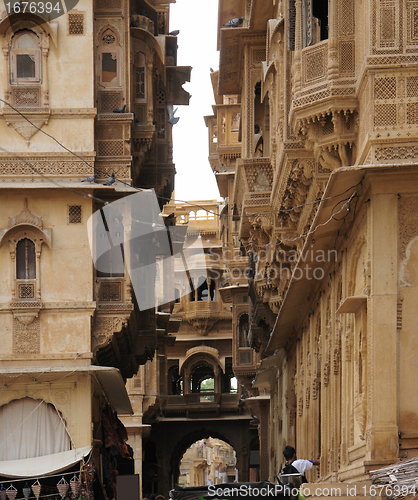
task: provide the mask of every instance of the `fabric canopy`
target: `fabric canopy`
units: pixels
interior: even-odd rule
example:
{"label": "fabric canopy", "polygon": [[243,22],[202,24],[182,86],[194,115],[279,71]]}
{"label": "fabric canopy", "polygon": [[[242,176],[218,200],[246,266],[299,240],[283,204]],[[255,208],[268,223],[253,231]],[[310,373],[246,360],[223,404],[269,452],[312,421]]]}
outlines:
{"label": "fabric canopy", "polygon": [[15,478],[34,478],[53,473],[59,472],[77,463],[91,451],[91,445],[86,447],[54,454],[41,456],[33,458],[18,460],[0,461],[0,476]]}

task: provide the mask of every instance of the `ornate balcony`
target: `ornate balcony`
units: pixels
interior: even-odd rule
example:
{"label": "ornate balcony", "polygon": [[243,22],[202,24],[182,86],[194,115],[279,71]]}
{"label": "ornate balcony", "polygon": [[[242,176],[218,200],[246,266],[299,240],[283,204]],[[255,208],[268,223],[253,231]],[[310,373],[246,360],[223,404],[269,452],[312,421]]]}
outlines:
{"label": "ornate balcony", "polygon": [[345,166],[354,164],[356,157],[355,147],[357,139],[357,115],[358,103],[355,86],[355,40],[342,41],[338,47],[331,46],[328,39],[295,53],[295,75],[292,104],[289,116],[291,125],[295,133],[299,134],[306,139],[308,148],[312,149],[316,158],[324,169],[331,171],[341,166]]}
{"label": "ornate balcony", "polygon": [[224,308],[224,304],[220,301],[192,301],[185,304],[184,308],[183,319],[191,324],[198,330],[199,334],[205,336],[216,322],[225,319],[230,319],[231,315],[230,311]]}
{"label": "ornate balcony", "polygon": [[168,395],[163,404],[163,414],[167,417],[177,415],[185,415],[191,417],[207,416],[208,412],[217,416],[224,412],[239,412],[237,405],[240,395],[231,393],[208,393],[201,392],[182,395]]}

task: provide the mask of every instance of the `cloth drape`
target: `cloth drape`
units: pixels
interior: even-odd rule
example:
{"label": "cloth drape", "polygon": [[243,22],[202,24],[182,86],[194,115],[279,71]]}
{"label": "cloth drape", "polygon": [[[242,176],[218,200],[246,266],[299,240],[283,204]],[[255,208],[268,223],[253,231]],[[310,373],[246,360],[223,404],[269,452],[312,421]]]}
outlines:
{"label": "cloth drape", "polygon": [[60,417],[53,405],[29,397],[12,401],[8,404],[0,407],[0,461],[20,460],[63,452],[71,449],[70,440],[63,421]]}

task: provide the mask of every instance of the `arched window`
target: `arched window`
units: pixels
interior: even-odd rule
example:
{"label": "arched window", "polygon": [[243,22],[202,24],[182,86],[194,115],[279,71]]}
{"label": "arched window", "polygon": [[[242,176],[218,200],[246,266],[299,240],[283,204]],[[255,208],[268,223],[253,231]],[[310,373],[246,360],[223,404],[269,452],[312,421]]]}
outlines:
{"label": "arched window", "polygon": [[24,238],[17,243],[16,250],[16,279],[36,279],[36,258],[35,245],[33,241],[27,238]]}
{"label": "arched window", "polygon": [[193,368],[191,375],[191,389],[192,393],[207,392],[215,392],[215,377],[213,368],[210,364],[202,363]]}
{"label": "arched window", "polygon": [[109,28],[100,34],[100,38],[98,51],[99,65],[98,64],[99,71],[99,84],[105,87],[121,87],[121,52],[118,37],[115,31]]}
{"label": "arched window", "polygon": [[24,30],[17,33],[13,38],[10,53],[11,75],[11,83],[40,83],[41,79],[41,56],[40,39],[32,31]]}

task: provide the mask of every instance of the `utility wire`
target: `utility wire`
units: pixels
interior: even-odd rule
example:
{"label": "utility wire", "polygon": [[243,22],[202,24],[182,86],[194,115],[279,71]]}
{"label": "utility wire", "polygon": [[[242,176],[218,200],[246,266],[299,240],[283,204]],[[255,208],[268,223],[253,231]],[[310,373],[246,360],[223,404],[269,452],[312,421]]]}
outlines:
{"label": "utility wire", "polygon": [[[8,106],[15,112],[21,116],[31,125],[46,136],[50,138],[66,151],[78,158],[89,167],[105,175],[108,175],[108,173],[90,164],[82,157],[65,146],[53,136],[36,125],[19,110],[6,101],[0,98],[0,101]],[[108,205],[108,201],[101,199],[90,194],[79,192],[74,189],[63,186],[48,178],[43,174],[37,171],[35,167],[28,162],[22,159],[19,154],[10,152],[2,148],[0,148],[3,151],[16,157],[27,165],[38,175],[53,183],[59,187],[84,197],[90,198]],[[310,202],[286,209],[269,210],[256,212],[251,215],[258,215],[266,213],[287,213],[300,208],[338,197],[359,185],[357,184],[352,186],[340,194]],[[188,201],[168,198],[160,195],[156,195],[158,199],[183,203],[193,206],[219,217],[238,217],[235,215],[227,215],[218,213],[208,209],[203,206]],[[123,184],[136,191],[148,191],[148,189],[135,187],[115,177],[115,180]]]}

